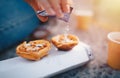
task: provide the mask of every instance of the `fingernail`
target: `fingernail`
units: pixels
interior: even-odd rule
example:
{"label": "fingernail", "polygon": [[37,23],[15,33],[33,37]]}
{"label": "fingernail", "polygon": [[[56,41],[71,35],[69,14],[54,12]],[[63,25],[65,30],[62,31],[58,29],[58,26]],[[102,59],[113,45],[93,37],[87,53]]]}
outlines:
{"label": "fingernail", "polygon": [[57,17],[58,16],[60,18],[64,17],[64,16],[61,10],[59,10],[58,13]]}

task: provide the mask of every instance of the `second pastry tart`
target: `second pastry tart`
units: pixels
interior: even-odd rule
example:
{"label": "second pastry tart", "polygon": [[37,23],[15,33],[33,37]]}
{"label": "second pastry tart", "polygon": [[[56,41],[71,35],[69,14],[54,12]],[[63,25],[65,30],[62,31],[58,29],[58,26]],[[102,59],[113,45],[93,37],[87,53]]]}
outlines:
{"label": "second pastry tart", "polygon": [[79,43],[79,40],[77,36],[70,34],[60,34],[62,35],[58,35],[52,38],[51,40],[54,45],[60,50],[65,50],[63,51],[70,50],[71,49]]}

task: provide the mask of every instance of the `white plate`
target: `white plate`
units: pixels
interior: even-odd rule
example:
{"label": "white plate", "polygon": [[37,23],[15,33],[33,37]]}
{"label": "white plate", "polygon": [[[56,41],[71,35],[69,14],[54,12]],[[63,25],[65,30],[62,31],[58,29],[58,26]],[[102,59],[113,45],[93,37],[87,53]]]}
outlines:
{"label": "white plate", "polygon": [[11,59],[0,61],[0,78],[43,78],[52,76],[66,71],[77,67],[82,65],[88,62],[92,58],[91,49],[85,44],[81,42],[78,45],[71,50],[67,52],[63,51],[59,51],[54,48],[56,47],[53,47],[50,51],[49,55],[38,61],[31,61],[24,59],[20,57],[16,57]]}

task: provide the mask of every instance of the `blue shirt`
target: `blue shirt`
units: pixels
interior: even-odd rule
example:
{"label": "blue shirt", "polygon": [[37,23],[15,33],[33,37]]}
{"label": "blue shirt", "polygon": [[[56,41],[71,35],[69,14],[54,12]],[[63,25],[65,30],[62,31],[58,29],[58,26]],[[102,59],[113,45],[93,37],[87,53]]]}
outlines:
{"label": "blue shirt", "polygon": [[0,52],[1,52],[9,47],[10,47],[15,44],[22,40],[26,37],[38,26],[39,26],[40,22],[36,16],[35,13],[31,7],[23,0],[0,0]]}

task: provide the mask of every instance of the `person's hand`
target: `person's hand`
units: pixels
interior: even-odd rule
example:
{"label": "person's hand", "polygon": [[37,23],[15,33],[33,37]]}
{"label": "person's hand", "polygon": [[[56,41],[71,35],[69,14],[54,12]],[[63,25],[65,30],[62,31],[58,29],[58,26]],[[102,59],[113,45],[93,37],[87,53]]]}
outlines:
{"label": "person's hand", "polygon": [[[72,0],[26,0],[33,8],[35,11],[40,10],[44,10],[45,9],[49,15],[55,15],[59,18],[63,17],[63,13],[69,13],[70,11],[70,7],[72,3]],[[47,17],[42,17],[38,15],[37,15],[40,20],[44,22],[49,18]]]}
{"label": "person's hand", "polygon": [[70,9],[70,6],[72,2],[71,0],[36,0],[38,4],[39,7],[43,7],[47,12],[49,15],[55,15],[59,17],[63,17],[63,12],[69,13]]}
{"label": "person's hand", "polygon": [[[39,10],[45,10],[41,7],[39,7],[36,1],[37,0],[25,0],[30,6],[31,4],[31,6],[35,11],[35,12]],[[44,17],[39,15],[36,16],[43,22],[46,22],[48,19],[48,17]]]}

